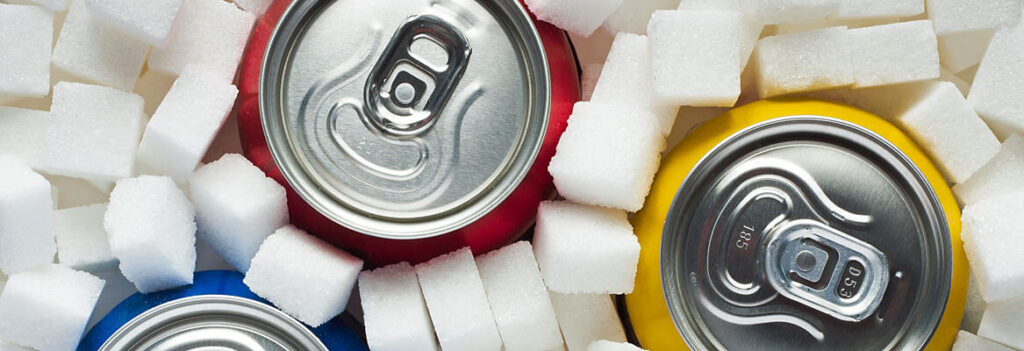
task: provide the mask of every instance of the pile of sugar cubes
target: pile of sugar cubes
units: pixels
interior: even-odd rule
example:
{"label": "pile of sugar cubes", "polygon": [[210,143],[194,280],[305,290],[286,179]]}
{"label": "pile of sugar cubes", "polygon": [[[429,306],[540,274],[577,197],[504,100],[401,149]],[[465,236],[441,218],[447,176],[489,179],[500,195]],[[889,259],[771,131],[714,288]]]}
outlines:
{"label": "pile of sugar cubes", "polygon": [[923,146],[943,172],[963,207],[963,240],[973,272],[966,316],[954,350],[1024,348],[1024,267],[1018,260],[1024,253],[1014,221],[1024,207],[1024,44],[1021,0],[524,0],[536,17],[571,32],[583,62],[583,102],[577,103],[549,168],[562,199],[540,204],[533,238],[475,257],[467,247],[414,266],[406,262],[364,271],[363,261],[289,224],[285,189],[240,155],[223,151],[239,148],[229,120],[238,91],[233,80],[254,24],[272,2],[261,0],[0,0],[0,350],[73,350],[111,283],[111,271],[144,294],[189,285],[205,244],[230,267],[246,274],[243,283],[286,313],[315,328],[345,311],[356,288],[371,350],[640,350],[628,343],[611,295],[632,293],[640,249],[627,216],[643,207],[663,151],[678,142],[693,126],[733,106],[775,96],[800,95],[848,103],[891,120]]}

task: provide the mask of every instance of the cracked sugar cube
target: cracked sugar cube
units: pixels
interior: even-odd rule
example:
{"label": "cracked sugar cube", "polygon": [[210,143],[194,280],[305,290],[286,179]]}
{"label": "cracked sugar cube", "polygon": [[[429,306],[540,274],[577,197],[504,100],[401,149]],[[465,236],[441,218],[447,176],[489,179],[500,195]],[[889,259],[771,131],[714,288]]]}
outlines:
{"label": "cracked sugar cube", "polygon": [[279,229],[265,240],[252,260],[251,265],[244,279],[244,283],[255,293],[269,301],[286,313],[314,328],[322,325],[341,313],[347,304],[359,273],[363,266],[363,261],[291,225],[287,225]]}
{"label": "cracked sugar cube", "polygon": [[520,241],[480,256],[476,260],[490,306],[504,344],[504,349],[508,351],[553,350],[563,348],[563,343],[553,308],[530,243],[526,241]]}
{"label": "cracked sugar cube", "polygon": [[262,16],[273,2],[273,0],[234,0],[234,3],[242,9],[251,13],[257,17]]}
{"label": "cracked sugar cube", "polygon": [[982,296],[990,305],[983,318],[982,327],[985,323],[984,320],[991,311],[991,303],[1016,297],[1024,296],[1021,292],[1024,288],[1024,266],[1017,264],[1024,253],[1024,248],[1013,244],[1020,240],[1021,233],[1016,219],[1024,212],[1024,193],[1019,190],[995,197],[966,206],[963,212],[963,227],[962,240],[980,291]]}
{"label": "cracked sugar cube", "polygon": [[88,273],[80,272],[61,265],[45,264],[24,272],[12,275],[0,296],[0,338],[6,341],[41,351],[71,351],[76,349],[82,335],[105,284],[104,281]]}
{"label": "cracked sugar cube", "polygon": [[839,0],[838,7],[832,18],[839,19],[887,19],[899,17],[906,18],[922,14],[925,10],[924,0],[888,0],[884,1],[870,0]]}
{"label": "cracked sugar cube", "polygon": [[995,34],[975,75],[968,100],[978,113],[1002,140],[1013,134],[1024,135],[1024,24],[1009,29],[1000,30]]}
{"label": "cracked sugar cube", "polygon": [[548,167],[559,193],[566,198],[579,203],[636,211],[642,208],[660,160],[660,153],[665,144],[665,138],[652,113],[646,108],[590,102],[581,102],[576,104],[566,130],[559,142],[556,152]]}
{"label": "cracked sugar cube", "polygon": [[765,24],[771,24],[790,23],[792,24],[824,20],[828,16],[834,14],[838,9],[840,0],[744,0],[745,11],[758,17],[759,20]]}
{"label": "cracked sugar cube", "polygon": [[432,322],[442,349],[446,351],[501,350],[502,341],[477,267],[469,247],[445,254],[414,267],[425,299]]}
{"label": "cracked sugar cube", "polygon": [[685,10],[681,11],[656,11],[651,18],[648,30],[652,84],[656,100],[663,105],[714,106],[726,107],[734,105],[740,93],[740,76],[743,65],[740,59],[740,40],[746,20],[743,13],[735,11]]}
{"label": "cracked sugar cube", "polygon": [[102,203],[79,207],[57,210],[54,215],[54,226],[58,259],[61,264],[77,269],[86,270],[99,269],[116,266],[117,262],[112,253],[104,225],[104,216],[107,209],[107,203]]}
{"label": "cracked sugar cube", "polygon": [[977,65],[982,59],[994,34],[994,30],[990,29],[978,30],[940,35],[938,37],[938,47],[941,64],[954,73],[960,72],[970,67]]}
{"label": "cracked sugar cube", "polygon": [[610,296],[602,294],[565,294],[551,291],[550,295],[568,351],[586,351],[588,346],[594,341],[605,340],[616,342],[627,342],[622,324]]}
{"label": "cracked sugar cube", "polygon": [[627,342],[615,342],[607,340],[600,340],[592,342],[587,348],[587,351],[645,351],[638,347]]}
{"label": "cracked sugar cube", "polygon": [[848,33],[854,49],[852,58],[855,81],[854,87],[865,87],[892,84],[937,78],[940,74],[939,57],[937,47],[937,40],[930,21],[920,20],[852,29]]}
{"label": "cracked sugar cube", "polygon": [[625,294],[633,291],[640,246],[624,211],[576,204],[566,201],[541,203],[538,212],[533,244],[536,258],[546,284],[550,290],[565,293],[584,293]]}
{"label": "cracked sugar cube", "polygon": [[642,114],[641,117],[653,117],[658,125],[659,130],[666,135],[671,130],[678,107],[670,105],[663,105],[654,101],[653,94],[650,62],[650,53],[648,49],[648,37],[630,33],[619,33],[615,37],[599,77],[594,87],[593,96],[588,100],[599,103],[606,103],[630,106],[649,110],[652,114]]}
{"label": "cracked sugar cube", "polygon": [[1004,345],[1016,349],[1024,349],[1024,336],[1021,332],[1024,328],[1024,295],[1018,295],[1015,299],[1007,300],[994,303],[990,303],[986,310],[977,334],[978,336]]}
{"label": "cracked sugar cube", "polygon": [[191,64],[203,66],[214,72],[219,79],[226,82],[233,81],[244,50],[255,21],[255,16],[238,8],[234,5],[221,0],[184,0],[178,16],[164,47],[152,49],[148,63],[149,69],[178,76]]}
{"label": "cracked sugar cube", "polygon": [[0,148],[1,152],[12,154],[34,169],[41,170],[43,163],[46,134],[50,124],[50,112],[0,106]]}
{"label": "cracked sugar cube", "polygon": [[638,34],[647,34],[648,23],[653,13],[659,10],[670,10],[675,9],[680,5],[680,0],[629,0],[623,2],[613,14],[603,22],[602,29],[609,33],[613,34],[621,32],[626,32]]}
{"label": "cracked sugar cube", "polygon": [[279,183],[268,177],[248,160],[237,154],[226,154],[219,159],[196,170],[189,179],[190,196],[196,207],[199,238],[210,244],[219,255],[241,272],[248,271],[252,259],[265,239],[278,229],[287,224],[289,219],[285,190]]}
{"label": "cracked sugar cube", "polygon": [[51,262],[56,252],[53,227],[53,208],[50,183],[14,156],[0,154],[0,271],[8,275],[29,269],[38,265]]}
{"label": "cracked sugar cube", "polygon": [[897,123],[917,141],[929,154],[952,183],[964,182],[1000,150],[999,142],[982,120],[975,114],[954,84],[947,82],[939,82],[932,85],[930,89],[908,109],[896,118]]}
{"label": "cracked sugar cube", "polygon": [[369,271],[365,271],[359,274],[358,285],[368,344],[371,349],[376,351],[439,350],[435,334],[414,268],[407,261]]}
{"label": "cracked sugar cube", "polygon": [[759,41],[755,54],[758,88],[761,97],[765,98],[792,93],[826,89],[851,85],[855,82],[854,70],[850,59],[852,46],[846,28],[841,26],[803,32],[767,37]]}
{"label": "cracked sugar cube", "polygon": [[961,204],[968,206],[986,199],[1015,191],[1021,188],[1021,179],[1024,179],[1024,139],[1015,135],[1003,142],[998,152],[990,159],[967,180],[956,185],[953,189]]}
{"label": "cracked sugar cube", "polygon": [[199,163],[232,110],[238,91],[235,86],[217,77],[216,73],[197,66],[190,66],[177,79],[148,123],[138,148],[138,160],[150,169],[172,177],[178,181],[185,181]]}
{"label": "cracked sugar cube", "polygon": [[59,82],[54,88],[53,104],[51,108],[51,125],[47,132],[45,168],[50,174],[81,178],[94,181],[109,182],[132,176],[134,172],[135,155],[144,121],[142,97],[112,88],[77,83]]}
{"label": "cracked sugar cube", "polygon": [[51,48],[53,32],[54,14],[47,10],[34,6],[11,5],[0,3],[0,49],[0,86],[0,97],[42,97],[48,95],[50,88],[50,76]]}
{"label": "cracked sugar cube", "polygon": [[936,33],[940,35],[984,29],[1014,26],[1020,22],[1022,4],[1022,0],[926,0],[928,17],[933,21]]}
{"label": "cracked sugar cube", "polygon": [[967,331],[961,330],[957,334],[955,341],[952,347],[951,351],[1013,351],[1013,350],[1001,344],[975,335]]}
{"label": "cracked sugar cube", "polygon": [[164,44],[182,4],[182,0],[148,0],[144,1],[132,0],[85,0],[86,4],[93,14],[125,33],[142,40],[151,45],[161,48]]}
{"label": "cracked sugar cube", "polygon": [[623,0],[525,0],[527,7],[537,18],[570,32],[585,37],[589,37],[607,19],[619,9],[620,5],[627,2]]}
{"label": "cracked sugar cube", "polygon": [[195,235],[196,231],[194,207],[170,177],[141,176],[119,180],[110,195],[110,201],[104,217],[104,227],[108,235],[111,252],[120,262],[119,267],[124,276],[136,286],[140,292],[148,293],[192,284],[196,258]]}
{"label": "cracked sugar cube", "polygon": [[72,0],[65,22],[53,51],[53,65],[65,72],[86,82],[107,86],[126,91],[132,91],[141,72],[149,48],[148,44],[123,32],[92,13],[85,5],[85,0]]}

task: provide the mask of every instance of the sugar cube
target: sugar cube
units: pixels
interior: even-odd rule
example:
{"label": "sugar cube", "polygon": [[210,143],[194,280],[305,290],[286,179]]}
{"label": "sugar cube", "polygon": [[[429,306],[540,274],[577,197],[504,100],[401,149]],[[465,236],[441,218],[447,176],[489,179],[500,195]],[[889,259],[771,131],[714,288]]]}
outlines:
{"label": "sugar cube", "polygon": [[978,284],[975,276],[971,275],[969,278],[968,293],[966,300],[964,315],[959,329],[974,333],[976,333],[980,325],[987,304],[982,297],[978,288]]}
{"label": "sugar cube", "polygon": [[632,292],[640,250],[640,246],[624,211],[576,204],[565,201],[557,202],[545,201],[539,206],[534,236],[535,254],[545,282],[550,290],[565,293],[603,293],[622,294]]}
{"label": "sugar cube", "polygon": [[615,38],[609,50],[607,58],[594,88],[593,94],[589,100],[595,102],[623,105],[650,110],[652,115],[644,114],[640,117],[653,117],[657,123],[659,130],[665,135],[671,130],[677,107],[672,105],[663,105],[654,101],[652,83],[650,62],[650,53],[648,49],[648,37],[630,33],[619,33]]}
{"label": "sugar cube", "polygon": [[760,40],[755,52],[759,92],[762,97],[771,97],[791,93],[824,89],[849,85],[855,81],[850,52],[852,47],[846,28],[842,26],[804,32],[767,37]]}
{"label": "sugar cube", "polygon": [[[977,335],[1015,349],[1024,349],[1024,336],[1021,332],[1024,328],[1024,298],[1017,297],[1017,299],[1004,301],[995,303],[990,303],[986,310],[980,326]],[[1009,262],[1018,262],[1016,261],[1006,261]]]}
{"label": "sugar cube", "polygon": [[952,347],[951,351],[1013,351],[1013,350],[998,343],[975,335],[961,329],[957,334],[955,341]]}
{"label": "sugar cube", "polygon": [[197,221],[200,239],[210,244],[216,252],[242,273],[248,271],[252,257],[256,254],[264,240],[276,230],[288,223],[288,213],[285,189],[275,181],[265,176],[263,172],[239,154],[227,154],[220,159],[198,169],[189,179],[190,194],[197,210]]}
{"label": "sugar cube", "polygon": [[0,52],[0,96],[44,97],[49,93],[51,49],[54,15],[50,11],[34,6],[9,5],[0,3],[0,47],[4,48]]}
{"label": "sugar cube", "polygon": [[68,5],[70,0],[30,0],[39,5],[50,9],[51,10],[58,12],[64,11],[68,9]]}
{"label": "sugar cube", "polygon": [[43,150],[45,146],[45,137],[50,124],[50,116],[49,112],[0,106],[0,150],[15,155],[26,164],[34,169],[40,170],[43,165]]}
{"label": "sugar cube", "polygon": [[970,107],[957,88],[950,82],[938,82],[907,110],[896,118],[898,124],[916,140],[932,157],[949,180],[955,184],[965,181],[999,151],[999,142],[985,124]]}
{"label": "sugar cube", "polygon": [[234,0],[234,3],[244,10],[249,12],[258,17],[263,15],[267,9],[272,4],[273,0]]}
{"label": "sugar cube", "polygon": [[503,344],[484,289],[480,275],[472,254],[469,248],[463,248],[415,266],[416,271],[432,322],[442,349],[446,351],[477,350],[500,350]]}
{"label": "sugar cube", "polygon": [[218,78],[216,73],[197,66],[189,66],[178,78],[146,126],[138,151],[138,160],[151,169],[181,181],[185,180],[197,166],[231,111],[238,92],[237,88],[229,83]]}
{"label": "sugar cube", "polygon": [[414,268],[407,261],[369,271],[365,271],[359,274],[358,285],[367,338],[370,349],[377,351],[439,350],[433,328]]}
{"label": "sugar cube", "polygon": [[115,266],[117,262],[112,253],[103,222],[107,206],[106,202],[85,206],[59,210],[54,213],[54,227],[58,258],[61,264],[77,269],[92,270]]}
{"label": "sugar cube", "polygon": [[504,349],[509,351],[550,350],[561,349],[563,344],[556,317],[546,288],[533,253],[533,248],[529,242],[521,241],[477,257],[476,261],[491,309],[504,344]]}
{"label": "sugar cube", "polygon": [[740,52],[739,42],[743,32],[745,18],[743,13],[735,11],[684,10],[680,11],[656,11],[651,18],[648,31],[653,90],[658,101],[664,105],[710,106],[733,106],[740,93],[740,76],[743,65],[739,56]]}
{"label": "sugar cube", "polygon": [[939,57],[937,49],[937,40],[930,21],[926,20],[913,21],[852,29],[847,31],[853,47],[852,59],[855,82],[854,87],[863,87],[883,85],[937,78],[940,74]]}
{"label": "sugar cube", "polygon": [[600,340],[607,340],[615,342],[627,342],[621,322],[609,295],[599,294],[564,294],[551,291],[550,296],[568,351],[585,351],[592,342]]}
{"label": "sugar cube", "polygon": [[978,113],[1002,140],[1013,134],[1024,134],[1024,23],[1013,28],[1001,30],[995,34],[975,75],[968,100]]}
{"label": "sugar cube", "polygon": [[582,69],[581,86],[581,101],[589,101],[592,96],[604,66],[604,64],[597,63],[585,64]]}
{"label": "sugar cube", "polygon": [[615,342],[607,340],[599,340],[593,342],[587,347],[587,351],[645,351],[638,347],[627,342]]}
{"label": "sugar cube", "polygon": [[279,229],[265,240],[252,260],[251,265],[243,282],[258,295],[270,301],[283,311],[312,327],[320,326],[341,313],[345,308],[363,265],[363,261],[291,225],[287,225]]}
{"label": "sugar cube", "polygon": [[626,32],[638,34],[646,34],[649,20],[654,12],[658,10],[669,10],[677,8],[681,0],[631,0],[624,1],[612,15],[604,21],[602,29],[610,33]]}
{"label": "sugar cube", "polygon": [[940,35],[983,29],[1013,26],[1020,22],[1022,0],[926,0],[928,17],[934,22],[935,32]]}
{"label": "sugar cube", "polygon": [[1018,191],[990,198],[965,207],[962,218],[963,223],[962,240],[980,291],[984,300],[990,303],[1017,297],[1024,296],[1021,292],[1024,287],[1024,267],[1017,264],[1024,251],[1019,245],[1012,245],[1021,238],[1016,219],[1024,210],[1024,192]]}
{"label": "sugar cube", "polygon": [[151,70],[147,70],[138,80],[134,92],[145,100],[144,114],[152,116],[169,91],[176,80],[175,76]]}
{"label": "sugar cube", "polygon": [[149,0],[145,1],[129,0],[85,0],[88,7],[96,16],[102,18],[108,23],[126,33],[144,41],[149,44],[161,48],[165,43],[180,8],[183,0]]}
{"label": "sugar cube", "polygon": [[193,64],[203,66],[215,72],[217,77],[223,81],[230,82],[234,80],[235,74],[255,21],[255,16],[221,0],[184,0],[178,16],[164,47],[152,49],[148,63],[150,69],[165,73],[176,75],[181,74],[187,66]]}
{"label": "sugar cube", "polygon": [[531,13],[536,15],[538,19],[551,23],[565,30],[584,37],[588,37],[626,1],[623,0],[524,0]]}
{"label": "sugar cube", "polygon": [[938,36],[938,47],[941,64],[952,72],[959,72],[976,65],[980,62],[991,40],[994,33],[994,29],[984,29],[980,30],[946,34]]}
{"label": "sugar cube", "polygon": [[8,275],[28,269],[38,265],[51,262],[56,252],[53,229],[53,209],[50,184],[40,175],[34,172],[14,156],[0,154],[0,271]]}
{"label": "sugar cube", "polygon": [[765,24],[793,23],[810,22],[824,19],[838,10],[840,0],[744,0],[745,10],[749,13],[754,14]]}
{"label": "sugar cube", "polygon": [[41,351],[70,351],[75,350],[105,283],[100,279],[90,274],[76,271],[62,265],[46,264],[24,272],[12,275],[0,297],[0,338],[9,342]]}
{"label": "sugar cube", "polygon": [[104,217],[104,227],[108,235],[111,252],[120,262],[120,269],[126,278],[135,284],[140,292],[147,293],[191,284],[196,261],[195,240],[196,227],[194,219],[195,209],[170,177],[141,176],[118,181],[110,196],[110,202]]}
{"label": "sugar cube", "polygon": [[146,42],[135,38],[106,23],[103,19],[92,14],[85,4],[85,0],[72,0],[64,26],[57,41],[52,58],[54,66],[86,82],[108,86],[126,91],[132,90],[142,69],[149,46]]}
{"label": "sugar cube", "polygon": [[548,167],[559,193],[568,199],[581,203],[636,211],[642,208],[660,160],[660,152],[664,146],[664,137],[651,112],[643,108],[588,102],[581,102],[576,104],[566,130],[559,142],[556,153]]}
{"label": "sugar cube", "polygon": [[869,19],[880,18],[885,19],[890,18],[901,17],[905,18],[915,16],[924,13],[925,8],[923,0],[888,0],[884,1],[870,0],[840,0],[833,18],[842,19]]}
{"label": "sugar cube", "polygon": [[1015,135],[1004,141],[996,155],[964,182],[955,185],[953,189],[961,204],[968,206],[988,198],[1011,192],[1020,188],[1020,180],[1024,178],[1024,139]]}
{"label": "sugar cube", "polygon": [[135,155],[143,123],[143,99],[137,95],[106,87],[76,83],[60,82],[54,88],[53,104],[51,108],[51,123],[47,134],[45,167],[48,173],[108,182],[131,176],[134,172]]}

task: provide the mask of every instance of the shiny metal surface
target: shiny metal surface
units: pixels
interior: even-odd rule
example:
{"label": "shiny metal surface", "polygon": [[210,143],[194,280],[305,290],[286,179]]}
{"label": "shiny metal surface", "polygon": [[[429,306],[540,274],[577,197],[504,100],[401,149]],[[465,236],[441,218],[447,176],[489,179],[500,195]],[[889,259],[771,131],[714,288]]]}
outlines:
{"label": "shiny metal surface", "polygon": [[689,174],[676,195],[664,227],[661,257],[661,276],[669,310],[680,333],[692,349],[775,350],[802,349],[839,350],[921,349],[937,326],[949,292],[952,264],[950,239],[940,204],[924,177],[898,149],[874,133],[845,121],[815,116],[792,116],[760,123],[731,136],[706,155]]}
{"label": "shiny metal surface", "polygon": [[550,82],[542,44],[525,10],[514,0],[322,0],[298,0],[287,10],[270,40],[261,78],[260,105],[265,134],[276,163],[295,190],[318,211],[339,224],[364,234],[393,239],[416,239],[448,233],[475,221],[499,204],[518,186],[536,157],[544,137],[550,106]]}
{"label": "shiny metal surface", "polygon": [[308,329],[287,315],[267,305],[251,300],[226,295],[200,295],[167,302],[148,311],[131,320],[114,333],[100,349],[114,351],[128,350],[153,351],[207,351],[222,350],[245,351],[314,351],[327,349]]}

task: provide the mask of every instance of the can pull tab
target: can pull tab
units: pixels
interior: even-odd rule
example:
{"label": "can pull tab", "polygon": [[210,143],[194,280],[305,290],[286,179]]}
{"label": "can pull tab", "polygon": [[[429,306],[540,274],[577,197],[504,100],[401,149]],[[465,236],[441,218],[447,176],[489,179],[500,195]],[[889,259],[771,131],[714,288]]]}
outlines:
{"label": "can pull tab", "polygon": [[863,320],[874,312],[880,304],[888,283],[889,277],[887,259],[881,251],[867,243],[814,220],[802,219],[783,224],[775,230],[766,246],[764,263],[769,282],[782,295],[841,320],[854,322]]}
{"label": "can pull tab", "polygon": [[[411,136],[421,134],[432,127],[441,111],[453,93],[467,66],[472,51],[466,38],[459,30],[439,17],[432,15],[419,15],[408,18],[397,30],[383,53],[375,64],[364,89],[367,116],[371,124],[388,136]],[[414,48],[425,46],[428,53],[414,52]]]}

